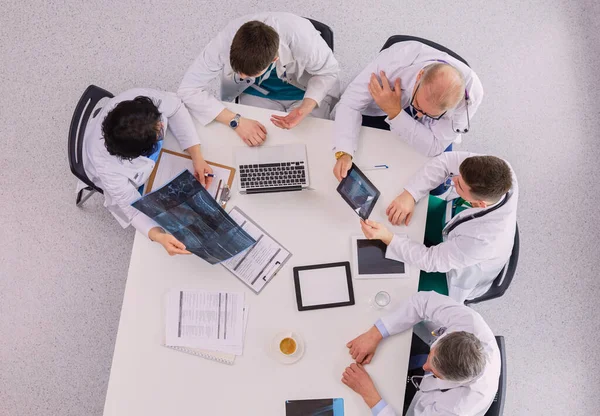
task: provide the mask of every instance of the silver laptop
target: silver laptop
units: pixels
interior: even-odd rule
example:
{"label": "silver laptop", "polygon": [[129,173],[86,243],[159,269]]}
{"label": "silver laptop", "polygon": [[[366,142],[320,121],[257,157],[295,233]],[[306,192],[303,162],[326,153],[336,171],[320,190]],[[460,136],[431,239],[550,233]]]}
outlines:
{"label": "silver laptop", "polygon": [[309,187],[309,176],[305,144],[288,144],[277,146],[243,147],[236,148],[234,152],[235,164],[238,171],[238,185],[241,193],[257,193],[291,191],[303,190]]}

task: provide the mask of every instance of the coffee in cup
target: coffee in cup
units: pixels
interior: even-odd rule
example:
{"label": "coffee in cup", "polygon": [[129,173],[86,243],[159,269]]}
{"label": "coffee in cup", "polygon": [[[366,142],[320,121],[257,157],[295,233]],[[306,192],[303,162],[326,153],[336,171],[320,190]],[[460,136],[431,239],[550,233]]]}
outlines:
{"label": "coffee in cup", "polygon": [[291,337],[285,337],[280,341],[279,346],[280,352],[287,356],[291,355],[295,353],[297,349],[297,344],[295,340]]}

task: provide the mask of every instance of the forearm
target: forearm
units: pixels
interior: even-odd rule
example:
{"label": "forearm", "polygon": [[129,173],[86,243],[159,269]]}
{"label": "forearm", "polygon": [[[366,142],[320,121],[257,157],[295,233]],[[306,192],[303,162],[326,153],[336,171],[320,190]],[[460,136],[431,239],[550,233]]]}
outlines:
{"label": "forearm", "polygon": [[314,100],[310,98],[305,97],[302,102],[298,109],[303,113],[301,114],[307,115],[311,113],[317,106],[317,102]]}
{"label": "forearm", "polygon": [[200,162],[200,161],[204,160],[201,150],[201,146],[199,144],[190,147],[184,150],[191,156],[191,157],[194,163]]}
{"label": "forearm", "polygon": [[230,121],[236,116],[236,113],[235,113],[230,110],[226,108],[224,108],[217,116],[214,120],[222,124],[229,126]]}
{"label": "forearm", "polygon": [[[435,134],[429,127],[414,119],[408,113],[401,111],[394,114],[390,114],[387,120],[390,125],[391,131],[395,133],[400,139],[408,144],[420,153],[426,156],[432,157],[440,154],[460,135],[452,132],[451,126],[447,126],[449,133],[444,136]],[[448,123],[445,119],[442,123]]]}
{"label": "forearm", "polygon": [[363,395],[363,399],[369,408],[374,408],[382,399],[378,391],[374,390],[373,392],[364,396]]}
{"label": "forearm", "polygon": [[148,232],[148,238],[152,241],[157,241],[157,240],[161,234],[165,234],[165,230],[161,227],[159,226],[158,226],[151,228]]}

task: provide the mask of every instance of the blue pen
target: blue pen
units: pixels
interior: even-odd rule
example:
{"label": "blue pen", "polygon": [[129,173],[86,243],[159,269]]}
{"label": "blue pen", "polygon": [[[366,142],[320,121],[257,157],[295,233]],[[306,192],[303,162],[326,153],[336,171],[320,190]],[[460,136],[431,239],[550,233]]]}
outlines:
{"label": "blue pen", "polygon": [[389,169],[389,166],[385,164],[380,164],[382,165],[377,165],[365,167],[361,167],[360,169],[364,171],[375,170]]}
{"label": "blue pen", "polygon": [[209,177],[214,178],[215,176],[214,174],[206,173],[204,175],[205,177]]}

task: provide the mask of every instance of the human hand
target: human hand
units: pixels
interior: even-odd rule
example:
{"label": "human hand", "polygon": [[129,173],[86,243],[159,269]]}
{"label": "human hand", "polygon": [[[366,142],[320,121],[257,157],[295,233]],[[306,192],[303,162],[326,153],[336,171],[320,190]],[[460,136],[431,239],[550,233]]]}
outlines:
{"label": "human hand", "polygon": [[255,120],[244,118],[240,118],[238,126],[235,131],[242,140],[249,146],[258,146],[262,144],[266,139],[267,131],[264,125]]}
{"label": "human hand", "polygon": [[392,90],[384,71],[380,71],[381,84],[374,73],[372,73],[368,87],[369,91],[375,102],[388,116],[391,119],[395,118],[400,112],[402,110],[401,105],[401,95],[400,80],[398,77],[394,84],[394,90]]}
{"label": "human hand", "polygon": [[383,337],[377,328],[374,326],[369,330],[346,344],[349,349],[349,353],[356,362],[362,364],[369,364],[374,355],[374,354],[379,343]]}
{"label": "human hand", "polygon": [[176,254],[191,254],[189,251],[185,250],[185,245],[178,240],[172,235],[165,232],[162,228],[158,227],[154,227],[149,231],[148,236],[151,240],[156,242],[162,245],[168,253],[168,254],[172,256]]}
{"label": "human hand", "polygon": [[386,244],[386,246],[390,244],[393,238],[393,233],[381,224],[371,220],[361,220],[361,228],[365,237],[371,240],[380,240]]}
{"label": "human hand", "polygon": [[345,154],[338,159],[337,160],[333,170],[334,175],[337,179],[339,181],[346,177],[348,171],[352,166],[352,158],[349,154]]}
{"label": "human hand", "polygon": [[294,127],[302,121],[306,117],[307,113],[300,108],[295,108],[289,112],[286,116],[281,116],[273,114],[271,117],[271,122],[276,126],[283,129],[290,129]]}
{"label": "human hand", "polygon": [[205,175],[214,173],[211,167],[204,159],[193,160],[194,175],[199,182],[206,188],[208,189],[213,181],[213,177],[207,176]]}
{"label": "human hand", "polygon": [[342,382],[362,397],[366,404],[371,408],[375,406],[381,399],[381,398],[371,378],[362,365],[354,363],[347,367],[342,376]]}
{"label": "human hand", "polygon": [[388,207],[386,211],[386,215],[388,215],[388,220],[394,225],[399,225],[403,223],[409,225],[411,219],[414,211],[415,205],[415,200],[409,192],[405,190],[397,197],[392,202]]}

